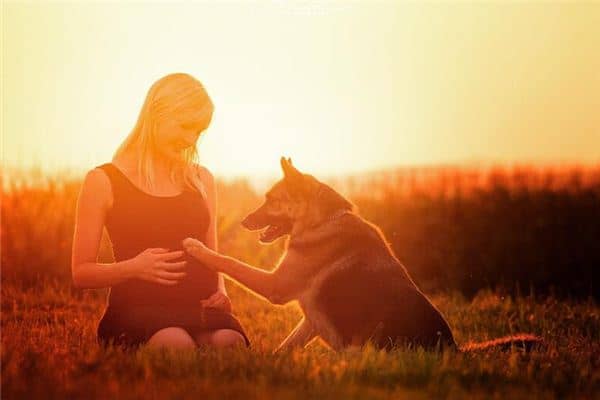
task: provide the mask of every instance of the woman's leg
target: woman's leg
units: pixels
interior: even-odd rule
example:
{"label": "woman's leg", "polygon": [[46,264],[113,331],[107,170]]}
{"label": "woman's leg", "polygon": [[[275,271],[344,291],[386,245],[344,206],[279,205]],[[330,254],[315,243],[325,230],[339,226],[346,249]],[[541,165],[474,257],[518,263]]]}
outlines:
{"label": "woman's leg", "polygon": [[215,330],[202,332],[196,335],[196,342],[200,345],[210,345],[218,347],[238,346],[243,345],[246,343],[243,335],[237,331],[232,329],[219,329]]}
{"label": "woman's leg", "polygon": [[185,329],[178,327],[168,327],[160,330],[153,334],[146,344],[150,347],[159,347],[164,346],[178,348],[195,348],[196,344],[194,340]]}

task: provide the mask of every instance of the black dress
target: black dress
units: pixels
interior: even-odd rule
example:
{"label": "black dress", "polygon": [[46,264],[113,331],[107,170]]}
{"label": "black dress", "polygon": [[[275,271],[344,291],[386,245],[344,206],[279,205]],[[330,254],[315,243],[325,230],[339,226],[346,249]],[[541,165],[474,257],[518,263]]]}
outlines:
{"label": "black dress", "polygon": [[[194,338],[196,333],[206,330],[233,329],[243,334],[247,347],[250,343],[243,328],[234,315],[216,308],[203,308],[200,301],[217,292],[219,275],[185,252],[182,257],[167,262],[187,261],[186,270],[187,274],[177,285],[169,286],[138,279],[130,279],[114,286],[109,289],[105,311],[97,327],[97,342],[102,345],[113,343],[128,348],[135,348],[148,341],[153,334],[164,327],[182,327]],[[109,177],[113,194],[113,206],[107,213],[105,224],[113,249],[115,262],[133,258],[147,248],[166,248],[170,251],[183,250],[182,240],[189,236],[205,242],[209,221],[209,211],[203,196],[198,192],[187,190],[176,196],[155,196],[142,191],[112,163],[106,163],[99,166]]]}

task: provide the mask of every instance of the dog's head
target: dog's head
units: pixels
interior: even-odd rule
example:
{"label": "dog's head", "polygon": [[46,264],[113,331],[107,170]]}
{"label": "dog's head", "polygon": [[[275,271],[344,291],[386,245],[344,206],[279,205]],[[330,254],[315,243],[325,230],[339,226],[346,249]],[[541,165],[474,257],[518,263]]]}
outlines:
{"label": "dog's head", "polygon": [[242,221],[242,225],[249,230],[258,230],[266,228],[260,235],[260,242],[269,243],[280,237],[293,232],[294,228],[300,224],[304,227],[314,225],[330,215],[341,209],[354,210],[354,205],[339,194],[329,186],[319,181],[311,175],[302,173],[292,165],[291,159],[281,157],[280,162],[284,177],[273,185],[265,194],[265,202],[257,209],[251,213]]}

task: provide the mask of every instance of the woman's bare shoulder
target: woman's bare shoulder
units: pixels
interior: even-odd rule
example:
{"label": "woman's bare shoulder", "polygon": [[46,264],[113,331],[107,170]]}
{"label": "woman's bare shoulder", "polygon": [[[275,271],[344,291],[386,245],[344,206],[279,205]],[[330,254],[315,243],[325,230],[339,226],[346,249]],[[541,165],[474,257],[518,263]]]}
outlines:
{"label": "woman's bare shoulder", "polygon": [[110,179],[104,170],[96,166],[95,168],[88,170],[85,175],[82,186],[82,196],[85,196],[94,201],[94,203],[99,204],[105,207],[110,207],[112,202],[112,189]]}
{"label": "woman's bare shoulder", "polygon": [[198,173],[202,181],[207,185],[213,185],[214,183],[214,177],[212,173],[208,168],[208,167],[195,163],[193,165],[195,169]]}

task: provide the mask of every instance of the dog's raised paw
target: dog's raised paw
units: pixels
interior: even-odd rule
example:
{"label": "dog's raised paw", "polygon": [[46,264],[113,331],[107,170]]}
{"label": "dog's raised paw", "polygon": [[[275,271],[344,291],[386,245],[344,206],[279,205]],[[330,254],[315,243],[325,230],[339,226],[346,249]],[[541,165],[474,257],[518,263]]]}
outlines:
{"label": "dog's raised paw", "polygon": [[182,241],[183,248],[188,252],[191,252],[198,247],[199,242],[197,239],[191,238],[188,237]]}

